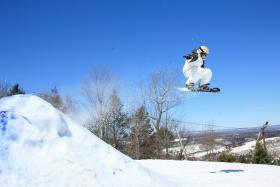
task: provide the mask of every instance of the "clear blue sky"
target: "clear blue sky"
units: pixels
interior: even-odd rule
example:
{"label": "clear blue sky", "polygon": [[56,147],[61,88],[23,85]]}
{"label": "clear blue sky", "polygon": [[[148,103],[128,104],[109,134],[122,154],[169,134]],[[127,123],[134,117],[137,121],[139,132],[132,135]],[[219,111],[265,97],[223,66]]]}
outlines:
{"label": "clear blue sky", "polygon": [[[213,1],[201,0],[197,1],[179,0],[126,0],[112,1],[103,0],[81,1],[39,0],[30,1],[0,0],[0,80],[6,80],[10,83],[18,83],[29,92],[37,92],[50,89],[56,85],[65,93],[74,91],[79,86],[95,63],[103,63],[110,67],[120,79],[124,87],[132,88],[135,84],[153,70],[164,66],[177,69],[180,74],[183,64],[182,55],[203,43],[210,47],[211,53],[206,62],[206,66],[212,69],[213,75],[212,86],[219,86],[223,91],[219,94],[203,94],[189,99],[176,114],[184,120],[202,122],[212,121],[221,125],[239,126],[258,125],[266,120],[280,124],[280,59],[280,21],[279,0],[251,0]],[[182,74],[182,86],[185,79]]]}

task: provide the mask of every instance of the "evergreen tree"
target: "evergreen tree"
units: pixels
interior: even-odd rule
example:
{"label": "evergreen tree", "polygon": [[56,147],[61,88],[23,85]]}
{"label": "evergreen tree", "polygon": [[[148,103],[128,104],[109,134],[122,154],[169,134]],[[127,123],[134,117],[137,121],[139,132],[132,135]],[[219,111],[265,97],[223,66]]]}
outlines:
{"label": "evergreen tree", "polygon": [[131,147],[130,154],[131,156],[136,159],[140,159],[147,156],[149,154],[150,150],[151,144],[146,145],[146,143],[149,139],[153,133],[153,129],[151,125],[149,115],[144,106],[141,106],[132,116],[130,122],[130,136],[131,144],[130,149]]}
{"label": "evergreen tree", "polygon": [[120,99],[117,94],[116,90],[115,89],[110,97],[109,104],[109,110],[107,114],[107,117],[105,117],[105,123],[107,120],[106,134],[105,136],[108,142],[108,143],[112,144],[115,148],[121,151],[123,151],[124,145],[122,141],[127,135],[127,127],[128,119],[127,115],[123,110],[123,105]]}
{"label": "evergreen tree", "polygon": [[[158,143],[160,146],[161,150],[164,149],[165,151],[165,156],[164,154],[165,159],[167,159],[171,156],[169,154],[169,150],[170,144],[172,139],[174,139],[173,133],[172,133],[170,128],[169,125],[170,122],[168,121],[166,121],[164,125],[161,127],[160,127],[159,131],[156,132],[156,136],[160,137],[160,141]],[[162,151],[158,153],[162,158]]]}
{"label": "evergreen tree", "polygon": [[223,153],[218,156],[217,160],[221,162],[235,162],[237,160],[235,155],[234,155],[230,153],[223,152]]}
{"label": "evergreen tree", "polygon": [[7,95],[10,96],[16,95],[19,94],[25,94],[25,91],[21,88],[20,88],[19,84],[16,84],[12,86],[9,91]]}
{"label": "evergreen tree", "polygon": [[256,145],[253,157],[253,163],[260,164],[270,164],[272,163],[272,159],[270,155],[269,155],[267,151],[264,147],[260,142],[257,142]]}

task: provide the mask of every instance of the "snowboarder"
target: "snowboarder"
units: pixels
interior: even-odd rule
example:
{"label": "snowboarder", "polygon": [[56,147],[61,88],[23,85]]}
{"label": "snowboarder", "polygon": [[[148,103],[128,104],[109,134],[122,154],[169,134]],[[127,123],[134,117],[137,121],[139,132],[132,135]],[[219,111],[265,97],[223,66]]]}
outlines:
{"label": "snowboarder", "polygon": [[[204,67],[205,63],[205,59],[209,53],[209,48],[203,45],[198,48],[193,50],[192,53],[187,55],[183,56],[185,60],[185,64],[183,68],[183,72],[186,78],[187,78],[186,85],[187,89],[191,91],[216,92],[220,91],[220,89],[218,88],[210,88],[209,86],[212,76],[212,71],[209,69]],[[200,85],[198,89],[195,88],[195,85],[198,81]]]}

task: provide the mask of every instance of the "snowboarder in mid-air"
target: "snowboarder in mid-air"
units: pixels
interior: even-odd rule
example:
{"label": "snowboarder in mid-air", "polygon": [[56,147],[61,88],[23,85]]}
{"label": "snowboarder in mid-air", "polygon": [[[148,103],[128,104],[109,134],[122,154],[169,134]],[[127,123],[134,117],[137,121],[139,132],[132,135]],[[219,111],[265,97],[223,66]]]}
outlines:
{"label": "snowboarder in mid-air", "polygon": [[[209,86],[212,76],[212,71],[209,69],[204,67],[205,65],[205,59],[209,53],[209,48],[206,46],[204,46],[203,45],[198,48],[193,50],[192,54],[188,54],[184,56],[183,56],[185,60],[185,64],[183,68],[183,72],[186,78],[187,78],[186,87],[189,91],[208,92],[218,92],[221,90],[218,88],[210,88]],[[199,87],[195,89],[195,85],[198,81],[199,83]]]}

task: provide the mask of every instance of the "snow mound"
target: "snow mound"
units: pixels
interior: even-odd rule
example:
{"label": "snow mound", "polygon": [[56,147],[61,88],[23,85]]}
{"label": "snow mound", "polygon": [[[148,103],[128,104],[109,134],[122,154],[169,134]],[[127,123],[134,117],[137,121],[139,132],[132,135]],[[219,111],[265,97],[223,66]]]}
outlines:
{"label": "snow mound", "polygon": [[76,124],[69,118],[62,113],[58,111],[51,105],[38,97],[31,95],[17,95],[0,100],[0,186],[76,186],[149,186],[153,187],[158,186],[175,186],[161,176],[143,167],[138,163],[119,152],[95,136],[82,126]]}

